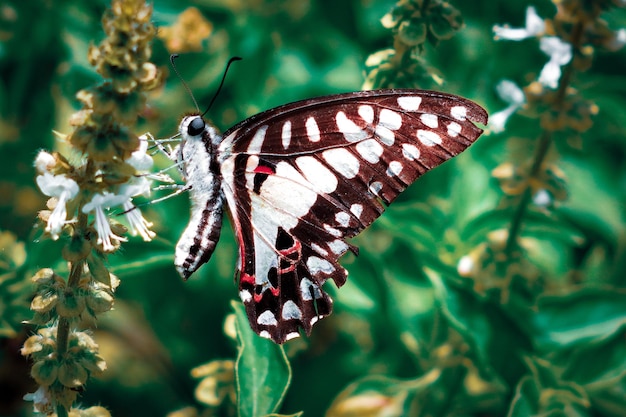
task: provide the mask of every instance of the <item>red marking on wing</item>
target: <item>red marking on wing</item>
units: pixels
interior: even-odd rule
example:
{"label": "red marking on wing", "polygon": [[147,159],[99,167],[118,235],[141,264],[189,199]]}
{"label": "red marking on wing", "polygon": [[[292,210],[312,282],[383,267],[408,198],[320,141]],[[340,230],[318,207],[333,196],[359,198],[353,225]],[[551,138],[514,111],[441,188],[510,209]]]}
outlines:
{"label": "red marking on wing", "polygon": [[240,277],[241,281],[247,283],[255,285],[255,277],[244,272],[242,272]]}
{"label": "red marking on wing", "polygon": [[273,175],[275,174],[274,170],[271,167],[260,165],[256,167],[253,172],[255,173],[264,174]]}
{"label": "red marking on wing", "polygon": [[[302,245],[300,241],[295,240],[293,246],[289,248],[280,250],[278,251],[279,253],[289,265],[288,267],[281,267],[277,270],[279,274],[283,274],[294,271],[301,257],[300,254],[302,249]],[[298,256],[295,260],[288,257],[293,254],[298,254]]]}

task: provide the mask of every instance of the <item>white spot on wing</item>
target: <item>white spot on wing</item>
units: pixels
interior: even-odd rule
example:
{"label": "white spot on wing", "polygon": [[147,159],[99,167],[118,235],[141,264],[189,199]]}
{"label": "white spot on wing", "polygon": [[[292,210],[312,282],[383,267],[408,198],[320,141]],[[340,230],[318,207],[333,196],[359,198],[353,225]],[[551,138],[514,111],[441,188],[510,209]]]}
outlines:
{"label": "white spot on wing", "polygon": [[247,290],[241,290],[239,294],[240,295],[240,299],[245,303],[249,302],[252,298],[252,297],[251,293]]}
{"label": "white spot on wing", "polygon": [[393,145],[393,144],[395,140],[395,134],[388,128],[384,126],[378,125],[375,130],[375,134],[380,140],[384,144],[389,146]]}
{"label": "white spot on wing", "polygon": [[461,125],[455,122],[450,122],[447,126],[447,132],[449,136],[453,137],[457,137],[458,135],[461,131]]}
{"label": "white spot on wing", "polygon": [[271,339],[271,336],[269,332],[265,330],[262,330],[259,334],[259,336],[267,339]]}
{"label": "white spot on wing", "polygon": [[452,107],[450,112],[451,116],[458,120],[462,121],[466,120],[467,112],[467,108],[464,106],[456,106]]}
{"label": "white spot on wing", "polygon": [[358,174],[360,166],[358,159],[349,151],[343,148],[335,148],[323,151],[322,155],[325,161],[336,171],[347,179],[352,179]]}
{"label": "white spot on wing", "polygon": [[[276,175],[271,175],[264,181],[260,191],[260,197],[251,192],[253,207],[252,215],[253,225],[259,230],[265,231],[275,229],[278,223],[286,230],[290,230],[299,222],[298,218],[307,214],[319,195],[312,189],[309,181],[289,163],[283,161],[276,164]],[[268,224],[259,224],[255,222],[262,219],[268,221]],[[271,239],[276,236],[266,236]]]}
{"label": "white spot on wing", "polygon": [[303,174],[306,179],[313,185],[315,189],[320,191],[323,193],[331,193],[336,190],[338,183],[336,175],[332,172],[316,158],[312,156],[303,156],[296,158],[296,164]]}
{"label": "white spot on wing", "polygon": [[323,256],[327,256],[328,254],[328,252],[323,248],[319,245],[315,243],[311,243],[311,248],[318,253]]}
{"label": "white spot on wing", "polygon": [[349,225],[349,224],[351,217],[348,213],[342,211],[337,213],[336,212],[335,219],[339,225],[346,227]]}
{"label": "white spot on wing", "polygon": [[417,131],[417,137],[420,141],[422,143],[427,146],[433,146],[437,144],[441,144],[442,140],[440,136],[436,133],[432,131],[426,130],[421,130],[421,129]]}
{"label": "white spot on wing", "polygon": [[373,106],[365,105],[360,105],[358,109],[358,113],[361,118],[366,122],[369,124],[372,124],[374,119],[374,111],[372,107]]}
{"label": "white spot on wing", "polygon": [[433,129],[438,127],[438,117],[434,114],[429,113],[425,113],[420,116],[420,118],[421,122],[428,127],[433,128]]}
{"label": "white spot on wing", "polygon": [[367,132],[362,129],[356,124],[352,120],[348,119],[346,115],[343,111],[339,111],[336,115],[336,120],[337,126],[340,132],[344,135],[345,139],[349,142],[356,142],[360,141],[364,139],[368,136]]}
{"label": "white spot on wing", "polygon": [[328,243],[329,247],[334,254],[339,255],[343,253],[348,249],[348,245],[343,241],[339,239],[338,239]]}
{"label": "white spot on wing", "polygon": [[421,97],[413,96],[406,96],[402,97],[397,98],[398,105],[404,110],[409,111],[416,111],[419,107],[421,105],[422,99]]}
{"label": "white spot on wing", "polygon": [[283,124],[281,136],[283,148],[286,149],[289,147],[291,139],[291,121],[287,121]]}
{"label": "white spot on wing", "polygon": [[420,153],[419,149],[415,146],[411,144],[403,144],[402,147],[403,156],[407,159],[411,161],[418,159],[420,157]]}
{"label": "white spot on wing", "polygon": [[363,210],[363,206],[360,204],[352,204],[350,208],[350,211],[358,218],[360,218],[361,215]]}
{"label": "white spot on wing", "polygon": [[246,178],[247,186],[249,189],[253,189],[254,185],[254,178],[255,176],[253,172],[258,166],[259,159],[257,155],[252,155],[247,158],[246,163],[246,173],[247,171]]}
{"label": "white spot on wing", "polygon": [[259,154],[261,150],[265,137],[268,126],[266,125],[259,128],[255,133],[248,147],[247,152],[249,154]]}
{"label": "white spot on wing", "polygon": [[283,306],[281,315],[283,319],[288,320],[292,319],[296,319],[300,320],[302,317],[302,313],[299,307],[292,300],[288,300]]}
{"label": "white spot on wing", "polygon": [[306,121],[305,125],[308,137],[308,139],[312,142],[319,142],[321,138],[320,131],[316,121],[313,117],[309,117]]}
{"label": "white spot on wing", "polygon": [[[276,242],[279,226],[289,232],[298,224],[300,218],[307,214],[318,198],[318,194],[311,185],[294,166],[287,162],[281,161],[276,166],[276,175],[270,175],[263,183],[258,194],[250,192],[251,206],[250,216],[252,228],[254,232],[255,258],[255,279],[256,284],[268,287],[268,276],[271,268],[276,267],[278,262],[274,247],[267,242]],[[231,193],[225,193],[230,205],[233,203]],[[245,177],[248,181],[256,174],[247,172]],[[228,176],[225,180],[232,184],[232,177]]]}
{"label": "white spot on wing", "polygon": [[320,288],[308,278],[303,278],[300,282],[300,289],[301,295],[303,300],[312,300],[313,298],[317,299],[322,297],[322,294]]}
{"label": "white spot on wing", "polygon": [[356,147],[357,152],[367,161],[373,164],[378,163],[379,159],[383,152],[383,148],[376,139],[368,139],[357,144]]}
{"label": "white spot on wing", "polygon": [[391,110],[387,109],[383,109],[380,113],[379,120],[379,125],[386,127],[391,130],[396,130],[400,128],[402,124],[402,118],[400,114]]}
{"label": "white spot on wing", "polygon": [[297,332],[291,332],[286,335],[285,338],[286,341],[291,340],[300,336],[301,335]]}
{"label": "white spot on wing", "polygon": [[390,176],[395,176],[399,175],[403,168],[402,164],[398,161],[391,161],[389,164],[387,171],[387,175]]}
{"label": "white spot on wing", "polygon": [[339,229],[334,228],[327,224],[324,224],[324,228],[327,232],[333,236],[337,237],[341,237],[342,235],[341,231],[337,230]]}
{"label": "white spot on wing", "polygon": [[258,324],[263,325],[276,326],[278,323],[275,316],[270,310],[266,310],[257,317],[257,322]]}
{"label": "white spot on wing", "polygon": [[373,194],[378,195],[380,191],[381,191],[383,186],[381,182],[376,181],[372,183],[371,182],[369,189]]}
{"label": "white spot on wing", "polygon": [[335,267],[328,261],[322,258],[314,256],[310,256],[307,260],[306,264],[309,270],[312,275],[316,275],[321,272],[325,274],[330,274],[335,271]]}

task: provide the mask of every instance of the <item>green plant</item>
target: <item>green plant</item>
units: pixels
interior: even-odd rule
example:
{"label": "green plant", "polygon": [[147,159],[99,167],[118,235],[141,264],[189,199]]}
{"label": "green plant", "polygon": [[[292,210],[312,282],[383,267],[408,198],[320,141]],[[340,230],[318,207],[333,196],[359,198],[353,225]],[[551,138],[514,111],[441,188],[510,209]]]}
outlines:
{"label": "green plant", "polygon": [[[141,208],[156,235],[150,243],[131,239],[104,260],[95,225],[89,235],[89,267],[87,296],[111,301],[110,271],[120,278],[113,311],[97,315],[97,325],[89,335],[77,328],[76,338],[91,349],[95,340],[108,369],[81,392],[66,390],[84,405],[103,404],[92,413],[183,416],[258,415],[274,412],[335,416],[364,415],[579,415],[608,416],[625,414],[624,351],[625,297],[624,156],[624,30],[612,30],[626,25],[623,2],[573,0],[536,3],[536,12],[523,2],[371,1],[203,1],[188,9],[178,1],[156,1],[152,18],[160,38],[154,41],[152,62],[165,66],[170,52],[180,53],[179,70],[202,107],[210,101],[229,56],[245,57],[230,72],[224,89],[208,116],[223,129],[260,111],[297,99],[370,87],[430,87],[469,97],[491,110],[490,135],[481,138],[468,152],[419,179],[377,222],[352,242],[361,248],[359,257],[347,256],[341,261],[351,273],[346,285],[333,293],[335,312],[316,326],[310,338],[290,341],[282,348],[256,337],[246,324],[232,279],[238,248],[227,225],[213,259],[188,282],[180,282],[172,266],[173,246],[186,221],[188,207],[184,197]],[[8,202],[0,205],[5,250],[7,279],[0,282],[3,344],[0,368],[20,365],[10,351],[31,336],[26,348],[55,337],[54,331],[21,330],[31,275],[37,275],[39,291],[32,301],[41,311],[60,305],[49,296],[66,293],[70,268],[59,254],[63,242],[72,244],[75,224],[63,225],[57,242],[29,234],[33,218],[44,203],[34,190],[32,178],[44,174],[30,165],[37,148],[58,149],[37,158],[44,172],[51,161],[66,174],[85,160],[69,155],[67,140],[52,142],[50,130],[67,131],[75,92],[100,81],[87,60],[90,41],[102,38],[98,22],[107,4],[73,0],[61,4],[10,2],[0,7],[0,103],[1,189]],[[132,124],[139,113],[139,126],[123,132],[148,131],[160,138],[172,136],[183,108],[194,105],[178,81],[170,81],[125,111],[115,99],[108,108]],[[137,147],[134,132],[126,145],[112,147],[118,169]],[[83,205],[106,186],[119,186],[106,181],[79,193]],[[13,386],[27,370],[0,373]],[[526,27],[515,31],[494,25],[509,22],[521,25],[527,13]],[[112,232],[121,237],[124,232],[114,216]],[[171,164],[155,154],[156,165],[165,169]],[[0,414],[28,413],[23,405]],[[66,218],[83,211],[68,204]],[[89,149],[77,135],[68,142]],[[120,180],[132,177],[136,170],[124,169]],[[81,94],[81,102],[102,102]]]}

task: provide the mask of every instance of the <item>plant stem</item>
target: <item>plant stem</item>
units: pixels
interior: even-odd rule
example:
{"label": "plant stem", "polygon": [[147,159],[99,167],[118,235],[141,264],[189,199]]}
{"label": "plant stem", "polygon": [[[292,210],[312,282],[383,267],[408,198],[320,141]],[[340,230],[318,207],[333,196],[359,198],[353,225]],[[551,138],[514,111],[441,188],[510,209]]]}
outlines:
{"label": "plant stem", "polygon": [[[542,133],[537,142],[533,159],[533,164],[527,178],[526,185],[514,214],[509,229],[505,249],[506,256],[510,258],[513,252],[518,246],[518,239],[523,221],[529,206],[532,196],[532,185],[538,181],[542,166],[552,143],[552,131],[545,129]],[[558,88],[552,105],[552,109],[558,112],[562,112],[563,106],[568,88],[573,76],[574,70],[574,63],[576,58],[575,55],[565,68],[559,82]],[[583,24],[579,21],[574,27],[572,31],[570,42],[575,53],[579,48],[583,34]]]}
{"label": "plant stem", "polygon": [[[57,326],[57,335],[56,339],[57,347],[57,360],[62,363],[63,360],[68,348],[70,330],[70,320],[66,317],[60,317]],[[71,290],[78,286],[81,278],[86,260],[83,259],[78,261],[71,263],[69,276],[66,288],[67,290]],[[74,233],[78,234],[82,234],[87,223],[87,215],[83,214],[81,209],[79,210],[78,223]],[[63,404],[57,404],[56,410],[58,417],[68,417],[68,411]]]}
{"label": "plant stem", "polygon": [[531,184],[536,180],[540,173],[542,164],[550,148],[552,141],[552,136],[550,131],[544,130],[538,141],[533,160],[533,165],[529,174],[526,185],[518,205],[513,216],[509,230],[505,248],[505,253],[508,258],[517,247],[517,241],[525,215],[528,209],[532,194],[532,189]]}

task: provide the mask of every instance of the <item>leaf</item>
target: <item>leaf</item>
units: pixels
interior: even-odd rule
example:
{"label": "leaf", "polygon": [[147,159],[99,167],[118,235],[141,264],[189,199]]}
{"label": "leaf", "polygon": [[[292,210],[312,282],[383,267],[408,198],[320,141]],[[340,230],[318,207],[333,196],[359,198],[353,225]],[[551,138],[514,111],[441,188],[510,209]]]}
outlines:
{"label": "leaf", "polygon": [[237,405],[239,416],[244,417],[259,417],[276,412],[283,400],[291,381],[291,368],[282,346],[278,345],[271,341],[260,337],[251,330],[244,307],[240,302],[232,301],[231,305],[235,311],[238,342],[239,346],[235,370],[237,394]]}
{"label": "leaf", "polygon": [[525,362],[531,373],[523,378],[518,385],[507,417],[525,417],[530,415],[545,416],[581,416],[591,416],[590,410],[591,404],[587,395],[582,387],[574,382],[561,380],[559,369],[548,361],[538,358],[526,358]]}
{"label": "leaf", "polygon": [[475,354],[481,369],[491,374],[495,370],[499,376],[511,385],[515,384],[523,372],[523,366],[517,353],[522,350],[529,349],[529,344],[519,322],[525,322],[527,315],[522,311],[517,311],[515,315],[508,313],[499,304],[486,300],[482,300],[479,295],[468,289],[461,288],[431,270],[425,270],[426,274],[433,284],[437,300],[441,305],[442,312],[452,327],[456,329],[463,337],[466,342],[475,349]]}
{"label": "leaf", "polygon": [[608,339],[626,327],[626,293],[596,288],[588,288],[570,294],[566,296],[544,296],[538,302],[538,313],[532,316],[534,342],[538,349],[544,351],[550,351],[599,342]]}
{"label": "leaf", "polygon": [[343,390],[332,403],[326,415],[328,417],[348,417],[403,416],[408,412],[408,402],[411,394],[416,394],[420,392],[426,392],[437,380],[441,374],[441,370],[433,369],[432,371],[414,380],[404,381],[382,376],[369,376],[356,381]]}

